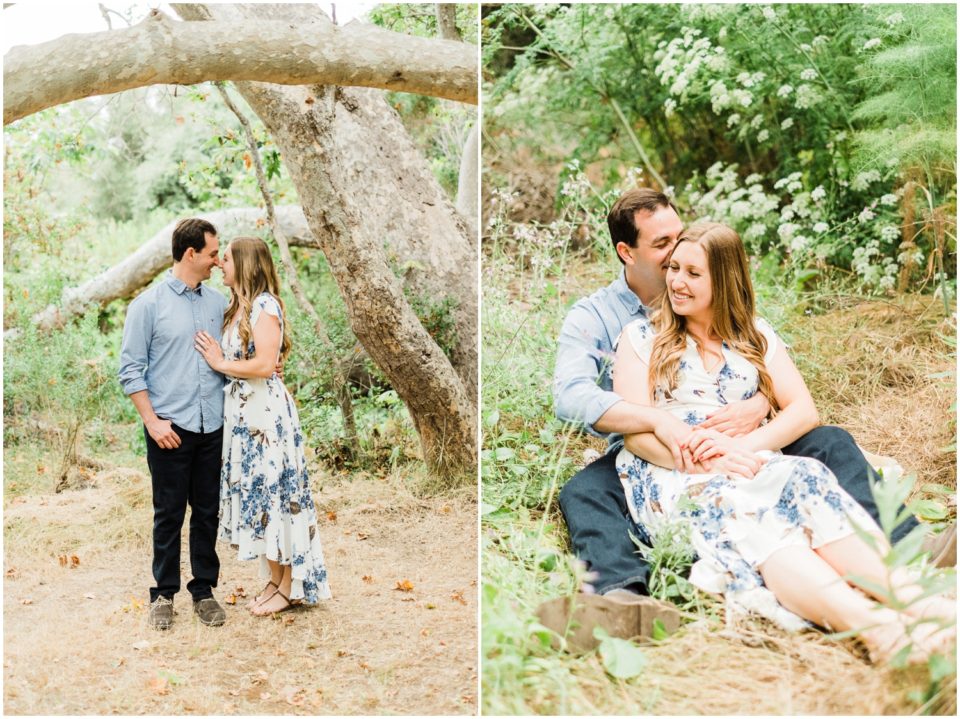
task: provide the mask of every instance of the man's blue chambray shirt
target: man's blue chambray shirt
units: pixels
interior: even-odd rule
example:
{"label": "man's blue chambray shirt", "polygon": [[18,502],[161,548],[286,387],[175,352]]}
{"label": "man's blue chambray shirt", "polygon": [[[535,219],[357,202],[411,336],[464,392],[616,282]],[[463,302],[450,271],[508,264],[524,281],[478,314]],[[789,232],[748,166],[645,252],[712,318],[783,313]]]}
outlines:
{"label": "man's blue chambray shirt", "polygon": [[615,343],[624,327],[635,320],[648,318],[649,311],[627,284],[622,270],[620,276],[608,286],[577,302],[566,316],[559,338],[553,385],[555,414],[559,419],[579,424],[590,434],[608,439],[608,452],[622,447],[622,435],[599,433],[592,426],[611,406],[624,399],[612,391],[611,369],[615,355]]}
{"label": "man's blue chambray shirt", "polygon": [[210,287],[199,286],[193,291],[169,271],[163,281],[143,292],[129,306],[125,321],[118,377],[125,393],[129,395],[146,389],[155,414],[191,432],[212,432],[223,425],[224,376],[212,370],[194,346],[194,334],[202,329],[220,341],[223,317],[227,302],[222,294]]}

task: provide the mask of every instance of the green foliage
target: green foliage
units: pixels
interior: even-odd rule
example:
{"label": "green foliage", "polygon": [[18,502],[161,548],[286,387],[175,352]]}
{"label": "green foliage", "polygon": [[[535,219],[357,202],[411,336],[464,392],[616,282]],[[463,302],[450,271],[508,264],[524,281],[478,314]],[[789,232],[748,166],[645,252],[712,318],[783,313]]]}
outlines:
{"label": "green foliage", "polygon": [[[593,184],[619,191],[629,186],[657,184],[652,171],[663,175],[689,219],[710,219],[734,225],[753,252],[772,258],[793,281],[849,272],[862,289],[886,293],[921,275],[916,268],[935,252],[940,266],[927,271],[948,279],[955,269],[955,245],[926,232],[915,245],[909,243],[912,195],[906,188],[917,158],[938,158],[934,175],[922,178],[938,206],[955,195],[955,7],[943,5],[896,6],[789,4],[781,5],[576,4],[556,6],[503,5],[484,15],[484,61],[496,71],[485,87],[485,132],[496,139],[489,145],[507,166],[520,153],[543,163],[578,161]],[[955,226],[955,200],[946,209],[948,225]],[[524,43],[519,50],[504,48],[510,43]]]}

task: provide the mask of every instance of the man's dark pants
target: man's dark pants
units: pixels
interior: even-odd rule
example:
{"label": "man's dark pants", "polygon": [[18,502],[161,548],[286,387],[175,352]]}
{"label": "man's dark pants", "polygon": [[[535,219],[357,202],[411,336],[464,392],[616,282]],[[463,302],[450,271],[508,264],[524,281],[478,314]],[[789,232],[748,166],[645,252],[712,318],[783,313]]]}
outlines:
{"label": "man's dark pants", "polygon": [[209,433],[193,433],[173,424],[173,429],[182,441],[177,449],[161,449],[144,428],[147,450],[147,459],[152,478],[154,517],[153,540],[153,574],[157,586],[149,588],[151,604],[159,595],[171,599],[180,590],[181,531],[187,506],[191,507],[189,545],[192,579],[186,586],[195,601],[212,596],[212,588],[217,585],[220,565],[215,549],[218,526],[220,470],[223,432],[222,428]]}
{"label": "man's dark pants", "polygon": [[[625,495],[615,467],[616,453],[608,453],[583,469],[567,482],[560,492],[559,503],[567,523],[575,556],[586,562],[595,577],[591,583],[599,594],[622,587],[647,594],[648,565],[638,553],[629,533],[637,534],[628,512]],[[870,483],[880,478],[868,464],[849,433],[839,427],[826,426],[816,428],[782,450],[784,454],[818,459],[833,471],[842,487],[876,519],[880,516],[870,490]],[[918,524],[912,516],[893,532],[892,539],[897,542]]]}

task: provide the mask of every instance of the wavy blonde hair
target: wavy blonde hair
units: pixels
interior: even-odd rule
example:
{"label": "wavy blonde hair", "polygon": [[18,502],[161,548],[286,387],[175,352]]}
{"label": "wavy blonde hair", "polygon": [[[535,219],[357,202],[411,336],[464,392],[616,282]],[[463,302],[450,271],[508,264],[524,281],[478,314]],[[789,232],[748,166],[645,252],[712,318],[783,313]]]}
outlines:
{"label": "wavy blonde hair", "polygon": [[[767,350],[767,340],[755,325],[755,297],[750,276],[748,260],[741,239],[733,229],[720,223],[702,222],[691,226],[680,235],[673,251],[684,242],[698,243],[703,249],[711,282],[713,318],[709,330],[721,338],[733,350],[745,358],[757,368],[759,377],[758,389],[769,401],[774,415],[778,409],[771,379],[765,365],[764,356]],[[669,293],[664,291],[658,309],[652,320],[657,332],[650,358],[649,381],[653,396],[659,389],[667,398],[678,385],[680,359],[686,348],[686,318],[674,312],[669,299]]]}
{"label": "wavy blonde hair", "polygon": [[252,331],[250,320],[253,300],[262,293],[267,292],[276,299],[283,315],[280,353],[281,361],[285,361],[292,348],[292,342],[289,335],[284,303],[280,296],[278,276],[268,247],[262,239],[254,237],[236,237],[229,243],[231,258],[234,265],[234,276],[230,302],[224,316],[223,329],[225,330],[239,314],[239,334],[245,358],[250,358],[248,349]]}

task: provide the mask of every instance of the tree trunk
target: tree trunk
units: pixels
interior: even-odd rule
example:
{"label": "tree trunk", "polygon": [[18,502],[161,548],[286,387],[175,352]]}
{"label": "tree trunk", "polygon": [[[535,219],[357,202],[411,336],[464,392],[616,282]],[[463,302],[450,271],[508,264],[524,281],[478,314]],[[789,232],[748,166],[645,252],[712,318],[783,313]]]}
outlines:
{"label": "tree trunk", "polygon": [[413,37],[355,21],[340,29],[329,21],[299,25],[275,16],[247,22],[240,18],[204,24],[176,22],[155,9],[146,19],[133,27],[96,33],[68,35],[43,44],[12,47],[4,57],[4,124],[56,105],[91,96],[159,84],[193,84],[209,80],[244,80],[296,85],[320,83],[370,87],[416,93],[477,104],[477,48],[447,41]]}
{"label": "tree trunk", "polygon": [[437,23],[440,37],[446,40],[461,41],[462,37],[456,25],[456,4],[448,3],[437,3],[435,6]]}
{"label": "tree trunk", "polygon": [[[477,386],[477,247],[463,220],[444,195],[397,116],[377,91],[326,86],[294,87],[238,81],[234,85],[271,133],[295,184],[308,224],[323,250],[345,302],[352,330],[408,407],[420,438],[425,462],[434,474],[468,476],[476,470]],[[176,11],[187,20],[242,20],[251,26],[278,17],[292,23],[331,24],[314,5],[215,5],[175,4]],[[458,334],[449,359],[416,317],[404,292],[404,283],[425,301],[454,300],[451,318]]]}
{"label": "tree trunk", "polygon": [[469,222],[474,236],[479,225],[478,210],[478,198],[479,194],[478,177],[479,157],[478,153],[479,127],[479,121],[475,121],[464,144],[460,163],[456,203],[457,209]]}

